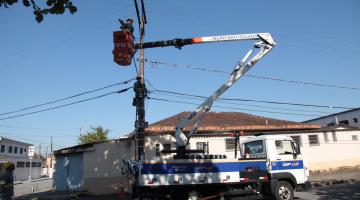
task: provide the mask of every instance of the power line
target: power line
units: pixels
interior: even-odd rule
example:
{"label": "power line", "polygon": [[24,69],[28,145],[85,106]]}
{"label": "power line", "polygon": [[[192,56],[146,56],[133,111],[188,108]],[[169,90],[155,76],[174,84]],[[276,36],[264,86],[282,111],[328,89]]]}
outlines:
{"label": "power line", "polygon": [[[360,92],[360,87],[353,87],[338,85],[327,84],[311,82],[300,81],[294,80],[290,80],[273,77],[261,76],[251,75],[247,74],[249,75],[243,75],[251,78],[269,80],[274,81],[278,81],[287,83],[298,84],[314,86],[323,87],[353,90],[359,90]],[[184,68],[194,70],[204,71],[208,72],[225,74],[229,74],[231,73],[225,71],[212,69],[208,68],[198,67],[190,65],[184,65],[169,63],[165,61],[161,61],[155,60],[145,59],[145,62],[157,65],[162,65],[172,67],[180,68]]]}
{"label": "power line", "polygon": [[52,101],[28,107],[22,108],[14,111],[2,113],[1,112],[0,116],[11,114],[23,111],[38,107],[47,105],[59,102],[70,99],[87,94],[95,92],[106,89],[112,87],[124,84],[126,84],[135,79],[134,78],[121,82],[116,83],[99,88],[83,92],[67,97]]}
{"label": "power line", "polygon": [[0,121],[3,120],[20,117],[23,116],[34,114],[47,111],[72,105],[88,101],[100,98],[113,94],[118,93],[122,93],[133,87],[129,87],[118,91],[108,93],[94,97],[81,100],[74,102],[69,103],[57,106],[44,109],[31,112],[17,115],[3,118],[0,118]]}
{"label": "power line", "polygon": [[[236,105],[252,107],[268,109],[284,110],[289,111],[301,112],[314,113],[318,113],[331,114],[331,112],[326,112],[318,110],[311,110],[295,109],[285,108],[266,106],[262,106],[250,104],[246,104],[234,102],[222,102],[225,100],[218,100],[217,103],[224,104]],[[197,99],[195,100],[205,99],[205,97],[199,98],[201,97],[186,97],[179,95],[169,94],[165,94],[154,91],[150,92],[159,95],[171,96],[179,98],[188,99]]]}
{"label": "power line", "polygon": [[[298,103],[282,102],[274,101],[256,100],[250,99],[232,98],[219,98],[219,100],[232,101],[238,101],[253,102],[262,103],[275,104],[282,105],[299,106],[308,107],[327,108],[346,109],[353,109],[353,108],[341,106],[334,106],[322,105],[306,104]],[[185,96],[197,97],[204,98],[208,98],[204,96],[190,94],[177,92],[169,91],[165,90],[161,90],[155,89],[154,91],[165,93],[180,95]]]}
{"label": "power line", "polygon": [[[230,109],[235,110],[245,111],[260,112],[264,113],[281,114],[292,115],[305,116],[309,116],[313,117],[315,116],[319,116],[321,115],[304,114],[294,113],[284,112],[268,111],[262,110],[248,109],[244,109],[235,107],[219,106],[214,105],[213,107],[222,108]],[[152,100],[156,100],[160,101],[176,103],[186,104],[193,105],[198,105],[197,103],[189,102],[179,101],[167,99],[160,98],[156,98],[148,97],[148,99]]]}
{"label": "power line", "polygon": [[32,130],[49,131],[65,131],[78,130],[78,128],[71,128],[67,129],[59,128],[45,128],[31,127],[15,126],[10,125],[0,124],[0,127],[3,127],[13,129]]}

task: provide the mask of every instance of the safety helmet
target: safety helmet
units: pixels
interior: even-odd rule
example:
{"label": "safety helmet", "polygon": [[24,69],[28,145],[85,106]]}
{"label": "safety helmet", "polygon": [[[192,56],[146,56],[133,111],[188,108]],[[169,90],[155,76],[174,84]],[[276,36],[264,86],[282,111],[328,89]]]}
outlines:
{"label": "safety helmet", "polygon": [[8,161],[6,163],[5,162],[3,166],[6,170],[10,171],[13,171],[15,168],[15,166],[12,162]]}

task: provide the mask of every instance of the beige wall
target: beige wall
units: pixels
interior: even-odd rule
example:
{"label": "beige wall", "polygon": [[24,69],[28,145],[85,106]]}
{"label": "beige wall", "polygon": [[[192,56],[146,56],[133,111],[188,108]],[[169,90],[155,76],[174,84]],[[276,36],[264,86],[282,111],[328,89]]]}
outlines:
{"label": "beige wall", "polygon": [[107,142],[103,143],[95,144],[94,143],[95,151],[88,152],[84,153],[84,158],[83,156],[84,164],[84,190],[85,190],[92,194],[97,195],[111,194],[124,192],[130,192],[131,186],[129,179],[121,174],[121,168],[124,167],[123,160],[134,159],[134,146],[131,140],[116,140],[114,141]]}
{"label": "beige wall", "polygon": [[[305,159],[309,165],[309,170],[327,170],[331,168],[336,168],[344,166],[351,166],[360,165],[360,130],[350,131],[345,131],[337,130],[336,133],[337,141],[333,141],[332,132],[327,132],[328,137],[329,141],[325,143],[324,136],[324,132],[312,133],[301,134],[302,141],[302,145],[301,149]],[[319,139],[319,145],[310,145],[308,136],[317,134]],[[352,141],[352,135],[357,135],[359,141]]]}
{"label": "beige wall", "polygon": [[[327,132],[329,141],[325,142],[323,132],[301,133],[283,134],[281,135],[294,136],[301,136],[301,150],[304,157],[309,166],[309,170],[326,170],[330,168],[336,168],[344,166],[349,166],[360,165],[360,131],[358,130],[346,131],[338,130],[336,131],[337,141],[333,142],[332,132]],[[234,151],[226,151],[225,142],[226,137],[197,137],[199,136],[191,138],[190,143],[191,149],[196,149],[196,142],[209,142],[209,154],[220,154],[225,155],[229,158],[234,158]],[[156,157],[156,144],[172,143],[172,148],[175,148],[175,139],[170,135],[151,135],[146,138],[146,159],[149,160],[164,159],[172,157],[170,154],[160,154],[160,157]],[[310,145],[308,137],[310,135],[318,135],[319,145]],[[357,135],[359,141],[352,141],[352,135]],[[249,137],[240,137],[241,142],[242,141]],[[160,150],[162,150],[162,145],[160,145]]]}

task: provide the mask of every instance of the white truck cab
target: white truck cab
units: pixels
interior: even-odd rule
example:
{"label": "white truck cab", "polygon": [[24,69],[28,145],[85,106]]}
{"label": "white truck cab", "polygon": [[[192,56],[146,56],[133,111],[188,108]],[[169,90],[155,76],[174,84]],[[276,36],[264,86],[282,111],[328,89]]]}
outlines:
{"label": "white truck cab", "polygon": [[[275,135],[262,135],[246,140],[241,143],[241,150],[243,158],[256,159],[266,159],[267,170],[270,176],[269,179],[270,189],[271,187],[271,193],[278,199],[293,199],[293,191],[296,187],[301,186],[305,188],[309,187],[308,181],[309,171],[306,163],[301,153],[300,148],[289,136]],[[288,184],[292,187],[290,189]]]}

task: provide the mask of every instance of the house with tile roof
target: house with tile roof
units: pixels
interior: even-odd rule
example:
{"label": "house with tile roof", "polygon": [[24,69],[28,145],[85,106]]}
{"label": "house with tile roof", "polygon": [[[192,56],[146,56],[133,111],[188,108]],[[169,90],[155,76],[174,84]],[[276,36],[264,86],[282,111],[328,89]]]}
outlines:
{"label": "house with tile roof", "polygon": [[[240,137],[240,142],[246,139],[260,134],[283,135],[290,136],[301,148],[302,153],[309,166],[310,170],[321,170],[346,166],[360,165],[360,141],[360,128],[343,125],[338,125],[320,128],[318,124],[308,124],[262,117],[238,112],[207,112],[198,132],[191,138],[188,148],[195,149],[202,149],[206,155],[221,155],[233,160],[235,156],[235,133],[242,131],[243,133]],[[135,151],[134,132],[119,139],[64,148],[54,152],[55,158],[54,189],[58,191],[86,191],[94,195],[131,193],[131,181],[124,173],[125,161],[135,159]],[[153,161],[170,158],[174,155],[161,153],[162,149],[175,149],[175,139],[174,134],[176,124],[190,112],[183,112],[149,125],[145,133],[145,160]],[[184,129],[187,133],[191,128],[191,124]],[[236,155],[240,155],[239,148]],[[102,184],[93,184],[95,182]]]}
{"label": "house with tile roof", "polygon": [[[240,132],[244,133],[240,136],[240,142],[246,139],[260,134],[283,135],[290,136],[301,148],[303,154],[308,161],[310,170],[326,170],[330,168],[336,168],[344,166],[349,166],[360,165],[360,140],[360,128],[350,126],[342,124],[325,127],[321,128],[320,124],[312,124],[295,122],[270,118],[261,117],[249,114],[238,112],[207,112],[199,128],[197,133],[191,137],[188,149],[204,149],[206,154],[221,154],[225,155],[229,158],[234,158],[235,154],[235,150],[234,133]],[[182,117],[186,117],[191,112],[183,112],[151,124],[146,130],[145,151],[145,159],[163,159],[170,158],[174,155],[159,153],[165,149],[172,149],[176,148],[174,135],[176,124],[180,121]],[[185,126],[184,133],[189,132],[193,125]],[[240,155],[239,149],[237,154]]]}

